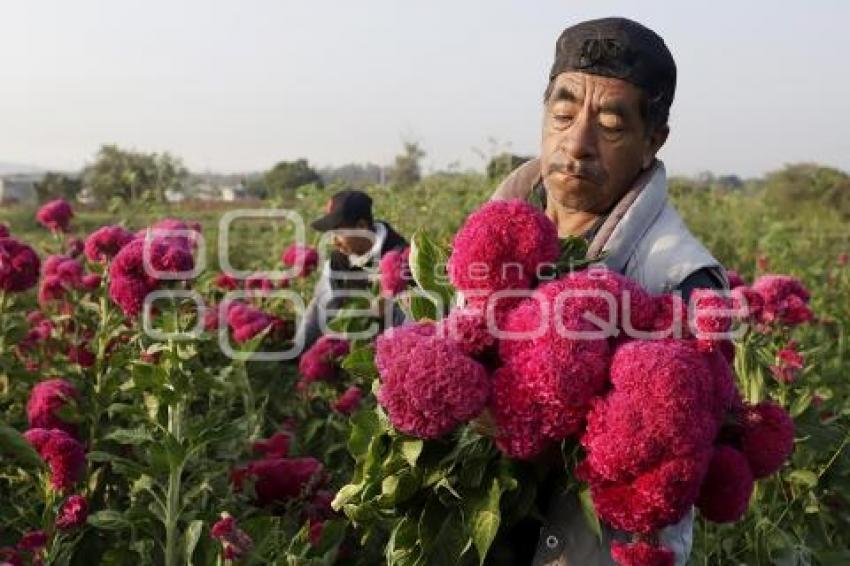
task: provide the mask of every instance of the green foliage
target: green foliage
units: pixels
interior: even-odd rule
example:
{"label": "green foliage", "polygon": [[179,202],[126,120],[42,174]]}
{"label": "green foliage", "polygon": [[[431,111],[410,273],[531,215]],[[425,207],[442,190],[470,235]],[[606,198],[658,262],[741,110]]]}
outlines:
{"label": "green foliage", "polygon": [[295,161],[280,161],[264,175],[264,184],[269,196],[282,198],[299,188],[311,184],[321,188],[323,183],[317,172],[309,165],[306,159],[299,159]]}
{"label": "green foliage", "polygon": [[491,158],[486,167],[485,171],[488,179],[495,182],[501,180],[518,167],[531,159],[530,157],[517,155],[506,152],[503,152]]}
{"label": "green foliage", "polygon": [[68,176],[60,173],[48,172],[39,182],[35,183],[35,189],[39,202],[44,202],[58,198],[63,198],[71,202],[75,200],[82,187],[82,183],[80,178]]}
{"label": "green foliage", "polygon": [[82,173],[83,185],[99,203],[104,204],[116,197],[120,198],[125,202],[132,202],[144,198],[156,202],[165,202],[167,192],[182,192],[189,173],[180,159],[167,153],[152,154],[123,150],[114,145],[103,145],[99,151],[93,163],[86,166]]}
{"label": "green foliage", "polygon": [[398,188],[410,188],[421,180],[421,172],[420,163],[426,154],[417,142],[404,142],[404,150],[402,154],[396,156],[394,165],[390,171],[389,177],[389,181],[392,186]]}

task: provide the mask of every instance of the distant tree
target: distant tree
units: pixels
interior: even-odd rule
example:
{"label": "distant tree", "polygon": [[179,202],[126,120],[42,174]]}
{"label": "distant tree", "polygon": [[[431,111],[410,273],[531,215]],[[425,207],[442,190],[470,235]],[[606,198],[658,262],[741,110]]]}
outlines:
{"label": "distant tree", "polygon": [[252,176],[243,177],[240,184],[245,190],[248,196],[259,199],[265,199],[269,197],[269,192],[264,179],[263,175],[250,175]]}
{"label": "distant tree", "polygon": [[52,199],[61,198],[71,201],[73,201],[82,188],[82,182],[80,178],[71,177],[60,173],[49,172],[38,182],[34,186],[39,201],[44,202]]}
{"label": "distant tree", "polygon": [[426,154],[416,142],[404,142],[404,152],[396,157],[394,165],[389,174],[389,180],[391,185],[401,188],[409,187],[419,182],[421,178],[421,172],[420,163]]}
{"label": "distant tree", "polygon": [[493,157],[488,163],[486,167],[486,173],[489,180],[494,181],[500,180],[505,177],[513,170],[531,159],[530,157],[517,155],[505,152]]}
{"label": "distant tree", "polygon": [[283,197],[298,188],[310,184],[314,184],[321,187],[323,186],[322,180],[318,174],[308,163],[306,159],[299,159],[295,161],[283,161],[279,162],[265,174],[264,179],[265,185],[269,195],[275,197]]}
{"label": "distant tree", "polygon": [[140,200],[143,196],[147,199],[164,202],[168,192],[183,192],[188,176],[188,171],[180,159],[167,153],[145,153],[123,150],[114,145],[104,145],[99,151],[94,162],[85,167],[82,174],[83,186],[89,188],[97,202],[105,203],[116,197],[128,202]]}

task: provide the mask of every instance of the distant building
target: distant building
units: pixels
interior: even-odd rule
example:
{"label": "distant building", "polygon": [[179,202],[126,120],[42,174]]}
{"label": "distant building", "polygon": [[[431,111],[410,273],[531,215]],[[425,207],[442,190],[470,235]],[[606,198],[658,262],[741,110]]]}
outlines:
{"label": "distant building", "polygon": [[243,186],[239,185],[234,186],[228,186],[220,188],[221,196],[221,200],[231,202],[244,199],[247,197],[247,192]]}
{"label": "distant building", "polygon": [[11,175],[0,177],[0,204],[11,204],[16,203],[29,204],[33,204],[37,203],[37,194],[35,188],[35,183],[40,180],[40,175],[22,175]]}

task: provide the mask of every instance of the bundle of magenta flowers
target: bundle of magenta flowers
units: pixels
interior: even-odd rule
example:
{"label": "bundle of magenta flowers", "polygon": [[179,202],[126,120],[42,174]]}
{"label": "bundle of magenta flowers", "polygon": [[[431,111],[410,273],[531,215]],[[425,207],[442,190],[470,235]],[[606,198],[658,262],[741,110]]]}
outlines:
{"label": "bundle of magenta flowers", "polygon": [[[747,404],[739,394],[731,364],[734,350],[729,339],[736,303],[711,290],[695,290],[687,304],[676,294],[652,295],[632,280],[585,259],[585,248],[574,240],[560,241],[553,224],[539,211],[520,201],[495,201],[472,213],[454,239],[446,270],[459,301],[441,320],[421,320],[386,331],[374,342],[377,412],[356,414],[349,447],[359,466],[353,482],[340,491],[334,504],[369,535],[383,529],[389,536],[385,554],[391,564],[445,559],[442,563],[484,562],[501,530],[531,511],[540,466],[561,466],[566,483],[589,493],[590,509],[607,528],[630,534],[612,547],[613,558],[621,565],[674,564],[674,553],[659,542],[661,530],[682,520],[695,505],[711,522],[735,522],[745,514],[755,481],[779,470],[793,449],[794,426],[787,412],[774,403]],[[423,265],[415,241],[409,259],[415,275],[435,266]]]}

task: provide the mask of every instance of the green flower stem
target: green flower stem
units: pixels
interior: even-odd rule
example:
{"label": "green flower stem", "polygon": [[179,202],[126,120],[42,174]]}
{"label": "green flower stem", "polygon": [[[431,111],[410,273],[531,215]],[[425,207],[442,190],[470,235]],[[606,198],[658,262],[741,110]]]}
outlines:
{"label": "green flower stem", "polygon": [[[178,530],[178,520],[180,511],[181,489],[181,478],[184,464],[182,460],[178,463],[172,462],[170,466],[167,495],[165,523],[166,533],[165,566],[176,566],[180,562],[178,544],[179,535]],[[183,435],[183,402],[178,402],[168,408],[168,431],[177,441],[182,443]]]}

